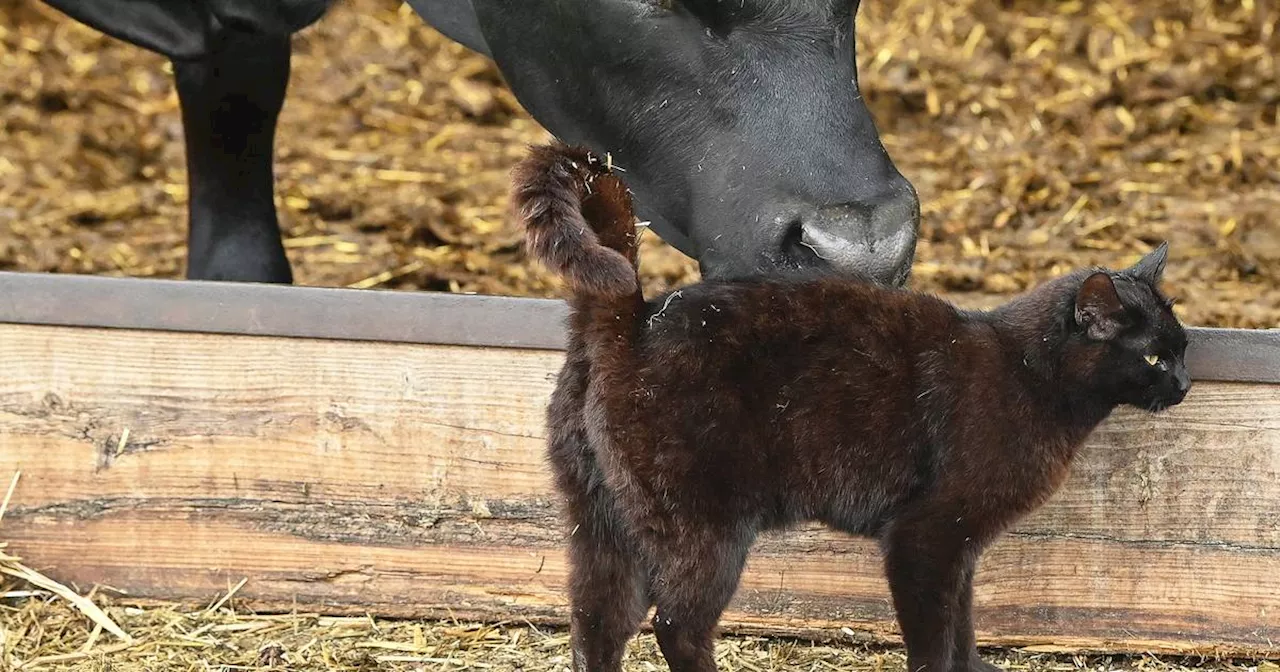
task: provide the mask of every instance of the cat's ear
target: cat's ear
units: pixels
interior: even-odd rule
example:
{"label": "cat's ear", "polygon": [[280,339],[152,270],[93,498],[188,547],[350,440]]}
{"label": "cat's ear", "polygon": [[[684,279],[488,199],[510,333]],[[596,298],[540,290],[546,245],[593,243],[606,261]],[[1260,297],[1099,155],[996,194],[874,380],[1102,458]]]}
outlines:
{"label": "cat's ear", "polygon": [[1105,272],[1095,272],[1086,278],[1077,294],[1075,308],[1075,320],[1086,332],[1089,338],[1096,340],[1109,340],[1115,337],[1124,327],[1125,310],[1110,275]]}
{"label": "cat's ear", "polygon": [[1167,260],[1168,244],[1166,240],[1126,271],[1128,275],[1146,281],[1153,286],[1158,285],[1161,280]]}

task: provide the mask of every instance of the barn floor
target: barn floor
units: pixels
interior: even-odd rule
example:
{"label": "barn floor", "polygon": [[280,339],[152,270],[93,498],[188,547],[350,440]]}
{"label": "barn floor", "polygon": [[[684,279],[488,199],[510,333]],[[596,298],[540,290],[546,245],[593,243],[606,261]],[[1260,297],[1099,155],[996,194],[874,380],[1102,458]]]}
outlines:
{"label": "barn floor", "polygon": [[[1280,71],[1280,5],[1270,0],[1109,0],[1046,3],[1038,0],[867,0],[858,19],[862,87],[891,155],[922,195],[924,218],[914,285],[984,304],[1077,266],[1127,264],[1162,238],[1172,241],[1169,285],[1187,322],[1206,326],[1280,327]],[[297,38],[290,91],[280,125],[276,193],[300,284],[554,296],[558,285],[521,255],[518,230],[504,217],[508,170],[527,144],[547,137],[502,87],[493,65],[442,38],[394,0],[350,0]],[[0,0],[0,232],[0,269],[165,277],[183,274],[186,186],[178,106],[164,60],[76,25],[36,0]],[[695,278],[694,264],[650,237],[642,268],[651,292]]]}
{"label": "barn floor", "polygon": [[[30,669],[90,672],[196,672],[271,669],[324,672],[479,670],[498,672],[568,672],[569,666],[568,632],[526,625],[488,625],[452,622],[394,621],[377,619],[235,614],[225,606],[214,612],[163,607],[108,609],[114,619],[137,640],[127,648],[109,635],[94,636],[87,620],[60,602],[22,599],[0,601],[0,669]],[[899,648],[871,648],[861,645],[827,645],[773,638],[725,636],[717,646],[720,669],[753,672],[900,672],[906,662]],[[1164,672],[1204,668],[1224,672],[1280,672],[1280,665],[1266,661],[1150,656],[1084,656],[1004,650],[985,653],[987,659],[1012,672],[1064,672],[1074,670]],[[633,641],[625,665],[626,672],[657,672],[666,669],[651,635],[645,634]]]}

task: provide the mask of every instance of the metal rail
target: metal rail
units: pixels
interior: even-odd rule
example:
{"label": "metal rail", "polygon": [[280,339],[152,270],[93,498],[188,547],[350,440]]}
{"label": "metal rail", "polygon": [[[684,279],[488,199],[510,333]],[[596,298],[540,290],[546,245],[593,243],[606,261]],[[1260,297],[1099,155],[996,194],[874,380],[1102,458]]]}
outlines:
{"label": "metal rail", "polygon": [[[563,350],[567,305],[560,300],[422,292],[338,289],[242,283],[124,278],[97,276],[0,272],[0,323],[348,340]],[[1192,327],[1187,361],[1194,379],[1203,380],[1280,383],[1280,329],[1254,330]]]}

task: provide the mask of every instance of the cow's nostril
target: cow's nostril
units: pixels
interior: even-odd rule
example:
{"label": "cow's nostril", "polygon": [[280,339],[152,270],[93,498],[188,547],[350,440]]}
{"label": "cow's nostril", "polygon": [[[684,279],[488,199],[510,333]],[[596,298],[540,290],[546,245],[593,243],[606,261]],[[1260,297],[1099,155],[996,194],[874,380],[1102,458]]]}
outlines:
{"label": "cow's nostril", "polygon": [[906,281],[914,254],[916,221],[913,217],[902,220],[891,226],[881,225],[873,220],[880,213],[868,214],[864,208],[840,206],[820,210],[802,220],[798,237],[788,230],[788,240],[793,240],[791,255],[801,267],[829,268],[838,271],[859,273],[877,282],[892,285],[902,285]]}
{"label": "cow's nostril", "polygon": [[819,207],[803,206],[776,218],[779,234],[775,255],[766,263],[771,267],[791,270],[822,269],[861,274],[877,282],[900,286],[907,281],[913,259],[919,220],[919,202],[913,188],[904,181],[901,187],[892,189],[873,199],[830,204]]}
{"label": "cow's nostril", "polygon": [[798,217],[793,219],[786,225],[780,243],[781,257],[780,261],[787,268],[799,269],[817,266],[821,258],[814,247],[804,239],[804,225],[802,220]]}

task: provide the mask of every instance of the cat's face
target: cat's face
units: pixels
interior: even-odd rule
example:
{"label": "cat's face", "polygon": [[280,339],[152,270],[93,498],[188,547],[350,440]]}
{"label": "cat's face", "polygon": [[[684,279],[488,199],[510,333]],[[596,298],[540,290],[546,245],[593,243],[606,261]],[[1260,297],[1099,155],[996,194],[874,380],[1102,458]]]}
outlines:
{"label": "cat's face", "polygon": [[1083,337],[1092,343],[1098,356],[1092,374],[1099,389],[1114,394],[1114,401],[1157,412],[1181,402],[1192,384],[1184,360],[1187,339],[1185,330],[1172,311],[1172,303],[1162,295],[1158,287],[1167,257],[1167,244],[1163,244],[1132,267],[1119,272],[1096,272],[1085,279],[1077,295],[1075,317]]}

